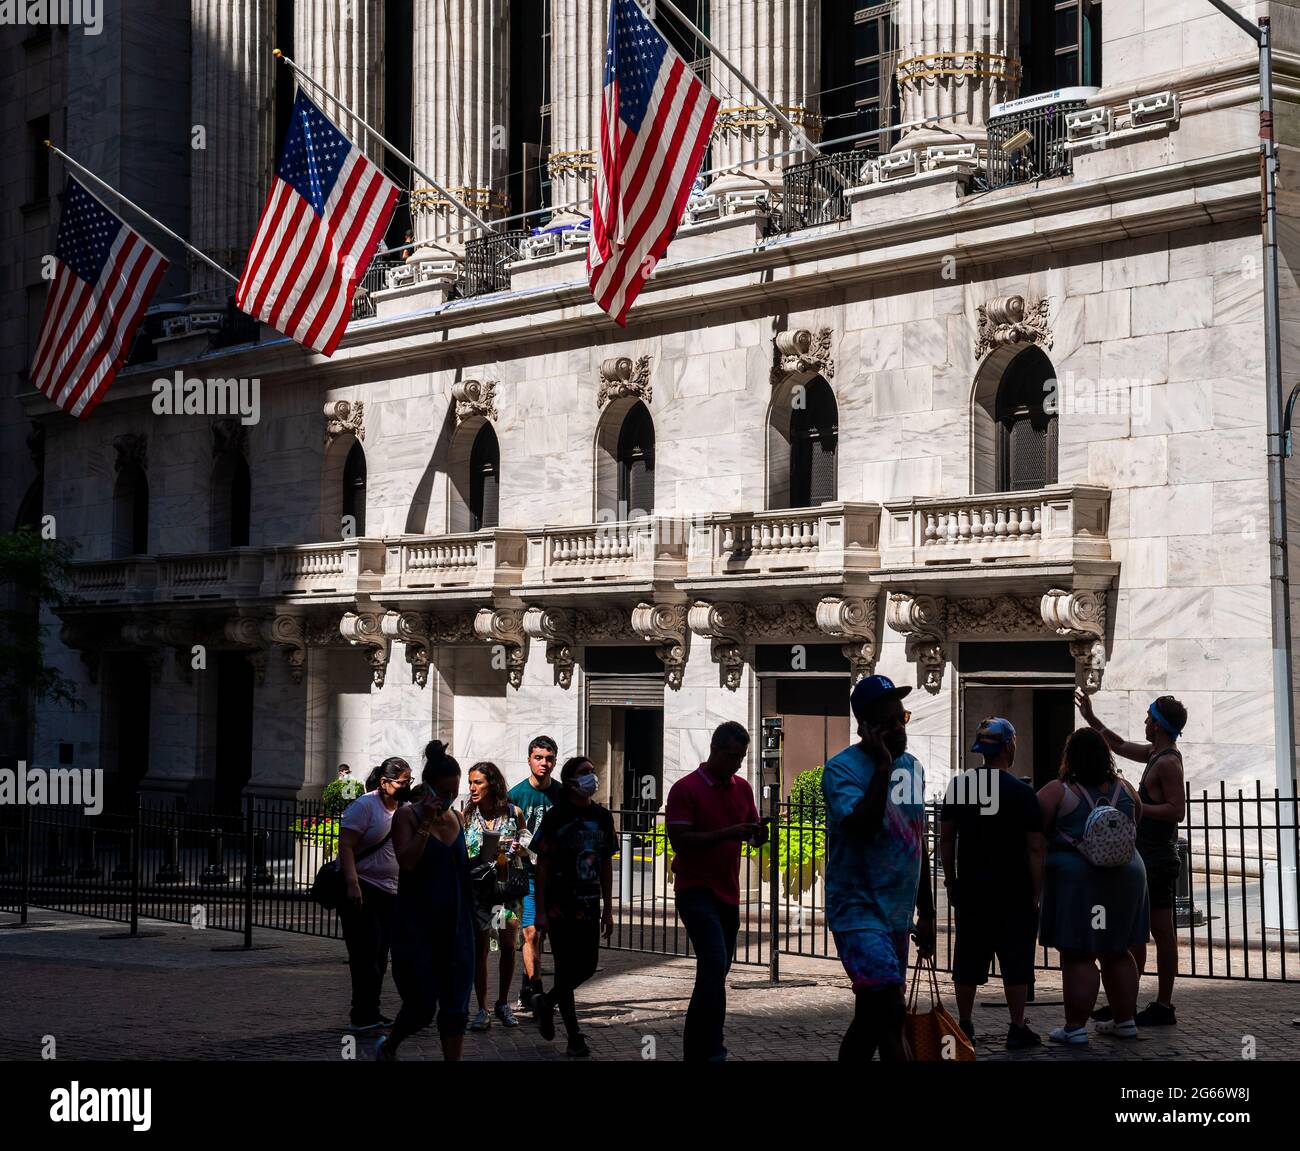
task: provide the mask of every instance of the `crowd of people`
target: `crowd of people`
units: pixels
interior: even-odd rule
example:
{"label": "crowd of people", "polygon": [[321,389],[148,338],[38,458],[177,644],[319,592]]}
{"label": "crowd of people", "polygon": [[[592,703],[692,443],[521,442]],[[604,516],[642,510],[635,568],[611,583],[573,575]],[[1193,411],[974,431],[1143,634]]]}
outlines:
{"label": "crowd of people", "polygon": [[[540,735],[528,747],[528,775],[510,790],[498,765],[478,761],[467,772],[468,801],[461,801],[461,768],[440,741],[428,744],[418,785],[406,760],[393,756],[378,767],[342,816],[338,859],[349,897],[341,913],[352,979],[351,1030],[377,1036],[376,1059],[392,1060],[407,1037],[436,1023],[445,1059],[460,1059],[466,1031],[519,1027],[518,1014],[530,1014],[543,1039],[554,1040],[558,1012],[573,1058],[590,1054],[577,1015],[575,991],[596,973],[601,938],[613,933],[612,862],[617,846],[613,816],[594,799],[600,785],[591,759],[574,755],[555,774],[558,746]],[[1149,705],[1144,743],[1128,742],[1101,723],[1084,693],[1075,698],[1085,723],[1067,739],[1058,776],[1037,791],[1013,774],[1018,741],[1011,721],[993,716],[980,723],[971,751],[984,761],[951,780],[940,811],[939,862],[956,929],[953,970],[960,1029],[974,1042],[973,1005],[996,957],[1010,1017],[1007,1048],[1033,1048],[1042,1042],[1025,1019],[1038,945],[1060,951],[1066,1019],[1048,1038],[1070,1046],[1088,1043],[1089,1026],[1120,1038],[1136,1038],[1139,1027],[1175,1024],[1172,996],[1178,966],[1173,909],[1179,866],[1175,836],[1184,808],[1183,764],[1176,743],[1188,720],[1185,707],[1168,695]],[[927,843],[924,768],[908,751],[906,688],[880,675],[857,682],[849,698],[859,740],[826,762],[822,775],[827,835],[825,915],[855,997],[854,1017],[838,1049],[842,1061],[907,1060],[905,989],[913,940],[921,963],[934,960],[936,917]],[[696,958],[695,983],[683,1027],[683,1058],[690,1062],[725,1061],[726,983],[739,932],[741,851],[766,844],[771,831],[742,772],[751,740],[742,724],[727,721],[714,730],[707,760],[672,786],[664,803],[676,908]],[[1136,1010],[1149,933],[1156,939],[1157,1000]],[[395,1020],[380,1014],[381,990],[391,952],[392,977],[402,1004]],[[1147,765],[1136,789],[1115,769],[1116,754]],[[549,992],[542,980],[542,939],[548,940],[553,972]],[[488,984],[494,951],[499,991],[489,1011]],[[524,967],[517,1001],[510,1003],[519,949]],[[1103,985],[1107,1005],[1095,1009]]]}

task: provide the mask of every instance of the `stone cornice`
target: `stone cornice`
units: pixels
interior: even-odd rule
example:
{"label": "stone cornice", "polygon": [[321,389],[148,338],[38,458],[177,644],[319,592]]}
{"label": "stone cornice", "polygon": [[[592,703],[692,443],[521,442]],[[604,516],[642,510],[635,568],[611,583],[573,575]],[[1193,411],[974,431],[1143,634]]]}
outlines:
{"label": "stone cornice", "polygon": [[[1251,146],[1211,157],[1090,180],[1067,178],[967,197],[940,211],[773,238],[754,247],[686,261],[664,261],[633,315],[638,328],[700,314],[705,292],[709,312],[772,300],[787,308],[793,299],[825,293],[829,287],[933,272],[941,255],[957,254],[964,263],[1024,256],[1027,237],[1036,250],[1060,251],[1195,225],[1253,218],[1258,210],[1258,149]],[[152,379],[180,368],[190,374],[255,375],[264,380],[295,375],[322,381],[376,365],[411,364],[413,370],[430,371],[430,353],[448,357],[433,370],[455,367],[460,357],[548,338],[596,332],[615,339],[619,331],[595,305],[583,280],[502,295],[489,301],[457,300],[427,310],[352,326],[332,359],[309,353],[285,338],[238,350],[208,354],[188,364],[144,365],[121,372],[105,403],[150,399]],[[44,396],[33,390],[20,396],[28,415],[39,416],[56,410]],[[1126,204],[1123,215],[1081,219],[1083,211]],[[1148,212],[1132,210],[1144,198],[1152,201]],[[1181,203],[1170,199],[1177,191],[1188,194]]]}

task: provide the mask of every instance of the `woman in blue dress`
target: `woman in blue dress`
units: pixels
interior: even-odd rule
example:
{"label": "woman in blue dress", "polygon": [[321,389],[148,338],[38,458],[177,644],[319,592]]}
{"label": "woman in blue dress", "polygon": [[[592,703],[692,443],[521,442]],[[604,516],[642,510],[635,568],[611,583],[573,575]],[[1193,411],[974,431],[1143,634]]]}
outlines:
{"label": "woman in blue dress", "polygon": [[1129,949],[1146,940],[1149,928],[1149,907],[1145,868],[1137,851],[1125,865],[1109,867],[1093,866],[1074,845],[1082,839],[1088,816],[1099,803],[1108,803],[1136,822],[1141,819],[1141,802],[1132,786],[1118,776],[1111,751],[1100,734],[1090,728],[1080,728],[1067,739],[1059,778],[1045,785],[1037,794],[1048,844],[1040,923],[1040,941],[1061,954],[1066,1025],[1051,1032],[1050,1039],[1075,1046],[1088,1043],[1087,1019],[1096,1002],[1100,983],[1104,981],[1114,1020],[1096,1027],[1120,1038],[1137,1038],[1134,1012],[1138,990],[1138,970]]}
{"label": "woman in blue dress", "polygon": [[463,828],[453,806],[460,784],[460,767],[438,740],[427,745],[422,780],[426,787],[424,798],[399,810],[394,817],[392,837],[400,871],[391,945],[392,974],[403,1003],[389,1034],[378,1041],[376,1059],[393,1060],[402,1041],[436,1021],[445,1061],[460,1060],[475,972],[475,922]]}

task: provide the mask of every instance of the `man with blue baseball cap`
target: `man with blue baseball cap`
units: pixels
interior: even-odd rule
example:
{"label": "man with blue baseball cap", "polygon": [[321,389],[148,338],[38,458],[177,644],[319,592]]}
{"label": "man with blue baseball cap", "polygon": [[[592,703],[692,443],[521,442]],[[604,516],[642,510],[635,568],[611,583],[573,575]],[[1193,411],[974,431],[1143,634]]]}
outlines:
{"label": "man with blue baseball cap", "polygon": [[1026,1025],[1024,1014],[1033,967],[1039,908],[1044,875],[1045,847],[1040,809],[1033,789],[1009,773],[1016,756],[1016,730],[1008,719],[990,716],[979,724],[971,751],[983,757],[983,765],[963,772],[950,781],[941,811],[940,854],[949,901],[955,910],[956,934],[953,973],[961,1029],[974,1040],[972,1013],[977,987],[987,982],[991,962],[996,954],[1011,1019],[1005,1047],[1014,1050],[1040,1046],[1041,1038]]}
{"label": "man with blue baseball cap", "polygon": [[[1181,863],[1177,851],[1177,829],[1185,815],[1186,801],[1183,760],[1176,742],[1189,721],[1186,707],[1173,696],[1160,696],[1149,705],[1145,721],[1145,743],[1130,743],[1104,725],[1095,715],[1090,698],[1081,691],[1076,692],[1076,704],[1088,725],[1101,734],[1114,754],[1146,764],[1137,793],[1142,805],[1135,844],[1146,869],[1150,908],[1150,930],[1155,940],[1158,979],[1157,998],[1134,1016],[1139,1027],[1177,1024],[1171,996],[1178,971],[1178,951],[1173,910]],[[1113,1023],[1109,1007],[1103,1007],[1092,1015],[1099,1031],[1109,1030]],[[1140,975],[1144,974],[1147,949],[1145,945],[1131,948]]]}
{"label": "man with blue baseball cap", "polygon": [[924,776],[921,764],[906,752],[909,714],[900,703],[912,688],[896,686],[887,676],[872,675],[857,682],[849,700],[858,725],[859,741],[830,759],[823,769],[822,786],[827,815],[826,913],[841,961],[852,982],[855,995],[855,1015],[838,1053],[842,1061],[869,1062],[878,1048],[882,1062],[907,1059],[903,1036],[905,1010],[904,993],[913,910],[917,916],[915,935],[921,957],[933,956],[935,930],[925,830]]}

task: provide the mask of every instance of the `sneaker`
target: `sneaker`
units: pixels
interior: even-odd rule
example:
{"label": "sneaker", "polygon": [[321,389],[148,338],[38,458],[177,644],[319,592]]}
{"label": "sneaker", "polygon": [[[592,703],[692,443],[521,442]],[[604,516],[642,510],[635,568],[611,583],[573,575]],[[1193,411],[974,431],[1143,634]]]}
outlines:
{"label": "sneaker", "polygon": [[363,1024],[351,1023],[347,1030],[353,1034],[364,1034],[383,1030],[392,1026],[393,1020],[381,1014],[372,1020]]}
{"label": "sneaker", "polygon": [[1104,1006],[1091,1014],[1091,1019],[1096,1022],[1113,1022],[1113,1015],[1109,1006]]}
{"label": "sneaker", "polygon": [[959,1026],[962,1032],[969,1041],[973,1043],[975,1040],[975,1030],[972,1022],[968,1021],[959,1021]]}
{"label": "sneaker", "polygon": [[555,1035],[554,1006],[546,995],[541,992],[533,996],[533,1012],[542,1038],[548,1041],[554,1040]]}
{"label": "sneaker", "polygon": [[503,1025],[509,1028],[518,1027],[520,1023],[515,1017],[511,1008],[507,1003],[498,1003],[495,1007],[495,1013],[498,1019],[500,1019]]}
{"label": "sneaker", "polygon": [[1141,1026],[1170,1026],[1176,1024],[1176,1016],[1175,1009],[1171,1006],[1166,1006],[1158,1002],[1152,1002],[1135,1016],[1135,1022]]}
{"label": "sneaker", "polygon": [[1049,1039],[1054,1042],[1069,1045],[1086,1045],[1089,1040],[1086,1024],[1075,1028],[1060,1027],[1053,1030],[1049,1033]]}
{"label": "sneaker", "polygon": [[1016,1025],[1012,1024],[1009,1029],[1006,1040],[1006,1050],[1020,1050],[1034,1048],[1041,1046],[1041,1038],[1027,1025]]}
{"label": "sneaker", "polygon": [[491,1022],[491,1018],[485,1008],[480,1008],[469,1025],[469,1031],[482,1032],[489,1029]]}
{"label": "sneaker", "polygon": [[533,1011],[533,1002],[536,992],[529,982],[526,981],[521,987],[518,999],[514,1007],[515,1012],[529,1012]]}
{"label": "sneaker", "polygon": [[586,1057],[590,1055],[590,1051],[584,1036],[580,1033],[577,1035],[569,1038],[566,1050],[566,1055],[570,1057]]}
{"label": "sneaker", "polygon": [[390,1042],[389,1037],[385,1035],[381,1035],[376,1043],[374,1058],[376,1062],[393,1062],[397,1060],[397,1055]]}
{"label": "sneaker", "polygon": [[[1121,1022],[1114,1022],[1107,1027],[1108,1034],[1120,1039],[1137,1039],[1139,1032],[1134,1018]],[[1096,1029],[1101,1030],[1101,1025]]]}

